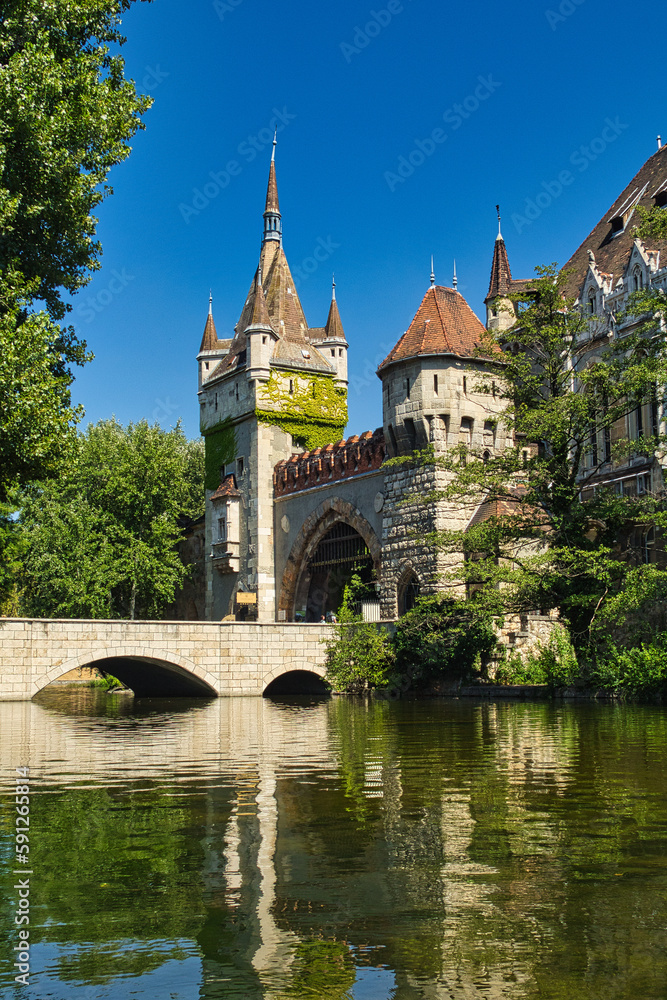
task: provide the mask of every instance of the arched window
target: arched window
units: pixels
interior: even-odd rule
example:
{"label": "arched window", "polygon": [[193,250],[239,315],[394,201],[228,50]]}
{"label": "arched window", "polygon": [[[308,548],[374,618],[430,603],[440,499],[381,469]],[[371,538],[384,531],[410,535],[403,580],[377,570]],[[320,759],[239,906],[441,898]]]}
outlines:
{"label": "arched window", "polygon": [[401,617],[413,608],[420,593],[420,583],[414,571],[410,571],[408,575],[404,578],[398,589],[398,610]]}
{"label": "arched window", "polygon": [[588,311],[587,309],[589,315],[594,315],[596,311],[596,290],[590,290],[588,298]]}
{"label": "arched window", "polygon": [[633,269],[632,286],[632,291],[640,291],[643,287],[643,274],[641,269],[638,265]]}

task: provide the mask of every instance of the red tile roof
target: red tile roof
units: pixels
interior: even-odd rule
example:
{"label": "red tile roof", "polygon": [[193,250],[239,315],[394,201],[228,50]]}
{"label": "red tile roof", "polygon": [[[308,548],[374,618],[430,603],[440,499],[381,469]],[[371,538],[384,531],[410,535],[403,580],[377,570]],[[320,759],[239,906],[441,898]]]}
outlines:
{"label": "red tile roof", "polygon": [[224,479],[216,491],[212,495],[209,499],[214,500],[224,498],[240,498],[241,494],[236,486],[236,479],[234,474],[228,474]]}
{"label": "red tile roof", "polygon": [[477,348],[481,345],[485,328],[460,293],[451,288],[440,286],[432,286],[428,290],[409,328],[378,368],[378,372],[390,364],[410,358],[431,354],[450,354],[465,358],[475,356]]}

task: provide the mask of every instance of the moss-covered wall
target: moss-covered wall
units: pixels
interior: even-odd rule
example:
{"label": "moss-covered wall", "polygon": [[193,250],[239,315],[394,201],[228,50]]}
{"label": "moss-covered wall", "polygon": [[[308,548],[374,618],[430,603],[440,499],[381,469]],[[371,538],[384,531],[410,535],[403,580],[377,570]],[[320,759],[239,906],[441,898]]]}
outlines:
{"label": "moss-covered wall", "polygon": [[221,467],[230,463],[236,458],[237,447],[235,430],[230,417],[210,427],[202,430],[205,441],[205,489],[214,491],[220,484],[221,479],[220,472]]}
{"label": "moss-covered wall", "polygon": [[294,444],[311,450],[342,439],[347,419],[347,399],[346,390],[335,385],[332,378],[324,375],[299,373],[279,374],[273,371],[268,381],[258,390],[256,416],[261,422],[278,426],[292,437]]}

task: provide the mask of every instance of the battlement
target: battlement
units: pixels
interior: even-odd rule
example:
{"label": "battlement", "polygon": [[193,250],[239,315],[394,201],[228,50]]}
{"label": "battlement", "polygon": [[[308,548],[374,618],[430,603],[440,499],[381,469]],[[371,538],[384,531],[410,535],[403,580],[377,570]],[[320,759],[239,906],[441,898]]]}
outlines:
{"label": "battlement", "polygon": [[367,431],[360,436],[356,436],[300,454],[295,454],[275,466],[273,478],[274,486],[274,496],[278,497],[294,493],[335,481],[347,479],[379,469],[386,458],[385,441],[382,428],[373,432]]}

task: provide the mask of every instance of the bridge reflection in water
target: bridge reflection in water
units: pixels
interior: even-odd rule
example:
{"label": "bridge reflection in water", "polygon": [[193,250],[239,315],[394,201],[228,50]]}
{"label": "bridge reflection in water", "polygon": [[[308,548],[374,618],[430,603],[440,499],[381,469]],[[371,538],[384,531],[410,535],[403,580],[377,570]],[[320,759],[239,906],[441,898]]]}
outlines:
{"label": "bridge reflection in water", "polygon": [[[654,710],[518,705],[356,703],[345,699],[277,703],[255,698],[193,702],[136,703],[111,697],[97,710],[85,693],[0,705],[0,751],[3,791],[13,788],[14,768],[29,763],[33,781],[31,828],[35,854],[32,986],[39,996],[158,997],[260,1000],[295,998],[476,998],[575,997],[590,1000],[601,995],[658,1000],[667,970],[656,878],[667,843],[667,782],[659,765],[667,745],[667,725]],[[4,936],[7,947],[15,935],[5,914]]]}

